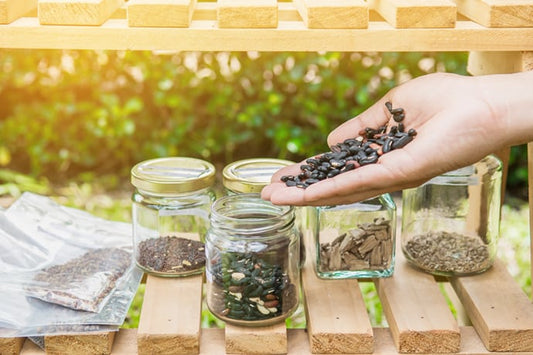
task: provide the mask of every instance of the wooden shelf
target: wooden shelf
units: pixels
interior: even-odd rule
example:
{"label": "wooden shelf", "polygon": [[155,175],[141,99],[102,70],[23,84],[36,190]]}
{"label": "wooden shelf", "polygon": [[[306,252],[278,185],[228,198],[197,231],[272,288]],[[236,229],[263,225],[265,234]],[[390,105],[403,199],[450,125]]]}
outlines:
{"label": "wooden shelf", "polygon": [[[323,23],[306,18],[317,12],[314,2],[300,0],[296,3],[284,2],[277,3],[277,26],[270,28],[260,28],[266,25],[256,19],[248,24],[246,28],[231,28],[231,16],[235,17],[234,8],[227,9],[228,0],[221,2],[200,2],[195,5],[190,25],[186,27],[143,27],[138,13],[132,12],[131,17],[136,14],[134,26],[129,25],[128,12],[136,9],[136,2],[131,0],[132,9],[128,9],[128,3],[117,10],[101,25],[42,25],[36,10],[7,24],[0,24],[0,48],[100,49],[119,50],[229,51],[456,51],[524,51],[533,50],[533,14],[533,1],[522,1],[521,11],[529,17],[529,23],[525,23],[524,15],[521,22],[516,22],[516,27],[487,27],[459,14],[445,22],[441,19],[432,27],[431,23],[411,22],[404,20],[409,14],[409,3],[419,18],[425,11],[431,16],[432,7],[420,12],[420,0],[403,0],[373,1],[388,22],[372,7],[361,13],[361,7],[351,8],[361,19],[356,22],[347,22],[346,28],[318,28],[321,24],[325,26],[333,21]],[[219,25],[220,16],[227,16],[222,29]],[[155,20],[146,20],[146,26],[155,24]],[[266,16],[270,27],[273,17]],[[453,4],[451,0],[437,0],[441,3],[446,2]],[[334,8],[326,11],[340,11]],[[145,2],[143,9],[150,5]],[[238,27],[247,25],[240,23]]]}

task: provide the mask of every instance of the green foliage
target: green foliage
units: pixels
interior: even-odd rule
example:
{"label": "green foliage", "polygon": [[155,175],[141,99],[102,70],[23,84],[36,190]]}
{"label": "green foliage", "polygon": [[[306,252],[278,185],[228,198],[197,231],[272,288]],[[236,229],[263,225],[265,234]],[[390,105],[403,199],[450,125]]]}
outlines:
{"label": "green foliage", "polygon": [[296,160],[326,150],[326,137],[333,128],[364,110],[391,88],[409,78],[437,70],[465,73],[466,53],[273,53],[237,52],[157,54],[151,52],[115,51],[0,50],[0,142],[0,167],[5,166],[37,176],[46,175],[62,180],[113,173],[126,178],[131,166],[141,160],[162,156],[192,156],[223,164],[243,158],[258,157],[276,157]]}

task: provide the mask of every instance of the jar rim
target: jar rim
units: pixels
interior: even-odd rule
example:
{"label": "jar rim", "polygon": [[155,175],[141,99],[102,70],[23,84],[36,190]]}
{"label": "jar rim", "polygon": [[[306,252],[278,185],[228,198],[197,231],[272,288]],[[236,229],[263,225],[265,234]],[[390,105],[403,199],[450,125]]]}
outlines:
{"label": "jar rim", "polygon": [[223,175],[223,186],[230,190],[239,193],[259,193],[264,187],[270,183],[272,175],[281,168],[295,164],[293,161],[271,158],[253,158],[236,161],[224,167],[222,175]]}
{"label": "jar rim", "polygon": [[166,157],[147,160],[136,164],[131,170],[131,181],[132,185],[140,190],[149,191],[153,193],[164,193],[168,194],[190,192],[206,188],[212,186],[215,180],[215,169],[214,165],[206,161],[200,159],[185,157]]}
{"label": "jar rim", "polygon": [[266,238],[260,234],[275,232],[283,233],[294,225],[294,207],[286,205],[275,205],[268,201],[262,199],[258,193],[244,193],[240,194],[224,196],[216,200],[213,204],[211,210],[211,228],[229,230],[239,235],[251,236],[255,235],[259,238]]}

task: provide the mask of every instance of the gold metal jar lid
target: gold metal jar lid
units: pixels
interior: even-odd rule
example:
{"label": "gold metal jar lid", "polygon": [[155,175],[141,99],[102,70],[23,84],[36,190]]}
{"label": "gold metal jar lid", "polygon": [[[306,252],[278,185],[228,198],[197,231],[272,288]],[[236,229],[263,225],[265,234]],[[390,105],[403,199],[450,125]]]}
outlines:
{"label": "gold metal jar lid", "polygon": [[270,183],[272,175],[281,168],[294,164],[294,162],[286,160],[267,158],[255,158],[253,159],[247,159],[234,162],[226,166],[223,170],[223,184],[225,188],[237,193],[259,193],[264,187]]}
{"label": "gold metal jar lid", "polygon": [[209,162],[199,159],[184,157],[167,157],[143,161],[134,166],[131,171],[131,184],[140,190],[148,191],[154,193],[182,193],[191,192],[212,186],[215,180],[215,167]]}

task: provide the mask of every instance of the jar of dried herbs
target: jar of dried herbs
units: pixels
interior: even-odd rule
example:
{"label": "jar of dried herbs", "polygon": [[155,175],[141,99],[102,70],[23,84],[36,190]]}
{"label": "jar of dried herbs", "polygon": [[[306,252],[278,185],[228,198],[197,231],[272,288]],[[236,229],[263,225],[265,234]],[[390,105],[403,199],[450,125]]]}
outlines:
{"label": "jar of dried herbs", "polygon": [[447,276],[457,276],[481,273],[492,265],[496,254],[496,245],[499,231],[502,167],[501,163],[495,156],[488,156],[475,164],[443,174],[418,187],[403,191],[402,224],[402,250],[408,261],[416,267],[431,274]]}
{"label": "jar of dried herbs", "polygon": [[329,279],[390,277],[393,273],[395,256],[395,240],[396,206],[389,193],[363,201],[346,205],[327,206],[318,208],[318,232],[316,240],[316,272],[319,277]]}
{"label": "jar of dried herbs", "polygon": [[131,171],[131,182],[135,188],[132,198],[132,212],[134,256],[138,266],[149,274],[169,277],[186,276],[203,272],[205,265],[205,237],[209,224],[210,207],[215,198],[212,186],[215,180],[215,169],[213,165],[203,160],[185,157],[169,157],[144,161],[134,166]]}
{"label": "jar of dried herbs", "polygon": [[299,240],[294,225],[294,209],[289,206],[276,206],[260,198],[259,194],[239,194],[222,197],[215,202],[212,207],[210,228],[206,238],[206,266],[207,306],[215,316],[226,322],[246,326],[264,326],[281,322],[293,313],[298,304],[299,269],[298,265],[299,253]]}
{"label": "jar of dried herbs", "polygon": [[[284,167],[294,164],[294,162],[286,160],[269,158],[253,158],[234,162],[224,167],[223,172],[223,184],[227,195],[246,193],[260,193],[264,187],[269,184],[274,173]],[[300,237],[300,266],[303,266],[305,259],[305,238],[313,239],[312,233],[317,229],[314,224],[316,211],[316,207],[295,207],[295,224]]]}

